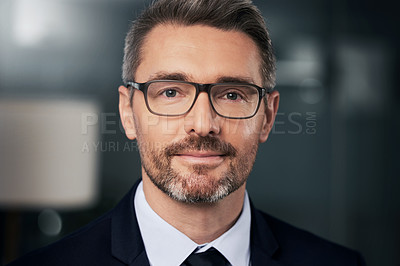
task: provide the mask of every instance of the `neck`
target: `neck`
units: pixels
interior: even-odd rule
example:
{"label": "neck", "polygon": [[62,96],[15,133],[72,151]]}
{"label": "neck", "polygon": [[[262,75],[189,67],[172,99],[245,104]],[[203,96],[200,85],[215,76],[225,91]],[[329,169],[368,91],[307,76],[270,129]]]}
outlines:
{"label": "neck", "polygon": [[240,214],[243,206],[245,188],[245,184],[237,190],[218,202],[214,203],[187,203],[179,202],[171,198],[154,185],[143,170],[143,188],[146,200],[150,206],[160,217],[190,238],[192,240],[198,244],[208,243],[214,240],[230,229],[234,225]]}

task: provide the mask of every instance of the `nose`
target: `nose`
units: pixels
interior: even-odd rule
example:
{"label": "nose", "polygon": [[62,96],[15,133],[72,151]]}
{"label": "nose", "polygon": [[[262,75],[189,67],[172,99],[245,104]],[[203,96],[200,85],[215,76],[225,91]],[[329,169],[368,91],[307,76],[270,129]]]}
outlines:
{"label": "nose", "polygon": [[201,92],[198,97],[194,105],[190,111],[185,117],[185,122],[184,127],[186,134],[195,134],[204,137],[208,135],[214,136],[220,133],[219,116],[215,112],[212,107],[206,92]]}

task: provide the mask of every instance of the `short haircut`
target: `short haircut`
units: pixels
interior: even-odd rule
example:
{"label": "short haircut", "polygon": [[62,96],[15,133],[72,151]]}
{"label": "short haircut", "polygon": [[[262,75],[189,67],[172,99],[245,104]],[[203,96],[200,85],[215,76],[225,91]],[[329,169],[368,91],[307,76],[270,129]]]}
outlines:
{"label": "short haircut", "polygon": [[122,77],[125,84],[129,81],[135,80],[135,73],[141,61],[142,47],[146,37],[152,29],[161,24],[175,24],[184,26],[199,25],[209,26],[226,31],[235,30],[247,34],[255,43],[259,49],[261,60],[261,66],[260,73],[264,87],[274,87],[275,83],[275,58],[273,53],[271,40],[264,20],[260,11],[250,0],[159,0],[153,2],[148,8],[144,10],[132,24],[128,32],[125,40],[124,55],[122,71]]}

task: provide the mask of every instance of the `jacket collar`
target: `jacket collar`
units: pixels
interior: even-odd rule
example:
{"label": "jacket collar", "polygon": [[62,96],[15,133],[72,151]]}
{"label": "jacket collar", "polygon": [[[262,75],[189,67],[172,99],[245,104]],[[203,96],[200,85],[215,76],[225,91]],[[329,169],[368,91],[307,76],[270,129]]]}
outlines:
{"label": "jacket collar", "polygon": [[134,207],[134,197],[137,187],[141,180],[140,178],[133,186],[126,196],[123,198],[113,211],[111,225],[111,243],[112,255],[128,265],[149,265],[143,242],[138,224]]}
{"label": "jacket collar", "polygon": [[252,266],[265,265],[278,265],[277,261],[273,259],[273,255],[278,251],[279,245],[270,227],[261,212],[254,208],[253,204],[250,199],[251,213],[251,234],[250,238],[251,260]]}

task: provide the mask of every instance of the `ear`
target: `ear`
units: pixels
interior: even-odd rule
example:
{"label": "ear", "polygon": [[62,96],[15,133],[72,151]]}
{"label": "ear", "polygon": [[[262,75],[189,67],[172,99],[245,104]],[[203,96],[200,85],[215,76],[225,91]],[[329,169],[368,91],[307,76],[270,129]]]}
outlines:
{"label": "ear", "polygon": [[265,114],[262,127],[260,133],[259,138],[259,142],[261,143],[265,142],[268,138],[269,134],[272,129],[275,119],[279,105],[279,102],[280,96],[278,91],[273,91],[268,95],[266,99],[264,98],[264,102],[266,100],[268,104],[263,103],[260,103],[265,105],[264,108]]}
{"label": "ear", "polygon": [[133,116],[133,109],[130,102],[130,93],[129,89],[123,86],[120,86],[118,90],[119,92],[119,106],[120,118],[125,131],[125,133],[128,139],[133,140],[137,137],[136,132],[135,124]]}

